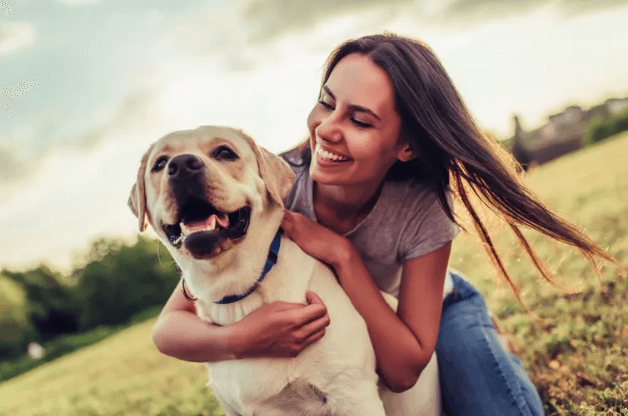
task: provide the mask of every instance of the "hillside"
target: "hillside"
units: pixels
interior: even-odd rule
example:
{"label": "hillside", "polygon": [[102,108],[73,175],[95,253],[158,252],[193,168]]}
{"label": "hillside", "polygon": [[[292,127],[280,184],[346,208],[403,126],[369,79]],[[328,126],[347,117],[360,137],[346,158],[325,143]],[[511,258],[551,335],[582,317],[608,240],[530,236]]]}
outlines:
{"label": "hillside", "polygon": [[[520,285],[526,303],[546,321],[539,323],[524,313],[506,286],[495,286],[495,275],[478,244],[465,234],[456,239],[451,264],[466,274],[484,293],[489,304],[520,349],[525,363],[542,394],[548,414],[625,414],[628,397],[628,284],[625,279],[618,278],[616,268],[607,266],[602,267],[603,285],[598,284],[592,271],[574,250],[559,246],[531,234],[539,253],[566,286],[581,288],[581,294],[564,294],[540,280],[505,230],[498,230],[497,239],[508,269]],[[153,319],[120,332],[109,338],[0,384],[0,414],[15,416],[56,415],[223,415],[206,386],[207,376],[203,365],[182,362],[160,355],[153,346],[150,335]],[[625,263],[628,259],[628,132],[602,143],[562,158],[529,173],[527,180],[531,187],[557,210],[584,227],[590,235]]]}

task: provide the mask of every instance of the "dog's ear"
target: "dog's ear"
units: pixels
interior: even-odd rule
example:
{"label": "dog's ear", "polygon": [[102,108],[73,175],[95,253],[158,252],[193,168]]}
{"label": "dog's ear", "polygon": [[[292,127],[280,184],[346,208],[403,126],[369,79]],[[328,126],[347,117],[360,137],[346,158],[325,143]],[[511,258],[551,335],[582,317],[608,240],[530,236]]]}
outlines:
{"label": "dog's ear", "polygon": [[128,202],[129,207],[133,213],[139,220],[139,229],[141,232],[145,230],[147,226],[146,215],[146,205],[145,182],[145,174],[149,155],[152,149],[152,145],[142,158],[139,169],[136,182],[132,187]]}
{"label": "dog's ear", "polygon": [[283,200],[290,192],[294,183],[296,176],[287,163],[283,159],[264,148],[258,145],[247,135],[240,130],[240,133],[250,145],[256,157],[260,174],[264,182],[268,192],[273,200],[283,207]]}

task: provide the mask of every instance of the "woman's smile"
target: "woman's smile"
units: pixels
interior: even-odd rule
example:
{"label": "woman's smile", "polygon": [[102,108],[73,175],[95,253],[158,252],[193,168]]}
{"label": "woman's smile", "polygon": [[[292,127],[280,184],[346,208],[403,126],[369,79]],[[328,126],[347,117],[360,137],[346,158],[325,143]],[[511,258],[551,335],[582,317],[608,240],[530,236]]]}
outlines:
{"label": "woman's smile", "polygon": [[317,143],[316,146],[315,153],[318,163],[325,166],[330,165],[335,165],[352,161],[352,159],[347,156],[341,154],[331,150],[327,150]]}

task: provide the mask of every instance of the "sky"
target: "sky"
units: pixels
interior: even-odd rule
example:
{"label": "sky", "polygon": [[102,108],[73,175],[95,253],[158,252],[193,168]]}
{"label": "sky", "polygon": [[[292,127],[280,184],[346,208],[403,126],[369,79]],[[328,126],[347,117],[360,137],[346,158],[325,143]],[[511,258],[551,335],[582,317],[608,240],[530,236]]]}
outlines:
{"label": "sky", "polygon": [[64,273],[76,266],[92,241],[100,237],[135,238],[139,226],[126,204],[142,155],[151,143],[171,131],[213,124],[240,127],[271,152],[287,150],[306,136],[306,117],[316,101],[325,57],[346,39],[388,31],[427,42],[440,59],[481,128],[501,139],[512,136],[514,113],[519,115],[524,129],[535,129],[551,115],[572,104],[587,108],[610,98],[628,97],[628,0],[453,0],[445,1],[411,0],[358,1],[354,0],[266,0],[198,1],[132,0],[0,0],[0,268],[20,270],[43,262]]}

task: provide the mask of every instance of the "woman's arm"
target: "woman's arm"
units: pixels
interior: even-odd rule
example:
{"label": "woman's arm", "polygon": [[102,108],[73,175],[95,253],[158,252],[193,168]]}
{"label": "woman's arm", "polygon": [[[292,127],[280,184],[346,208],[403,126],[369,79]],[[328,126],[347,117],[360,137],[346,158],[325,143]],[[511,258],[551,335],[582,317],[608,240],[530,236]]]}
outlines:
{"label": "woman's arm", "polygon": [[294,357],[309,345],[322,337],[329,322],[327,311],[320,298],[310,290],[306,294],[308,305],[284,302],[274,302],[263,306],[249,314],[240,321],[232,325],[220,326],[202,321],[196,314],[195,304],[184,297],[179,283],[159,315],[152,332],[153,340],[159,351],[167,355],[187,361],[200,362],[212,362],[233,359],[259,357]]}
{"label": "woman's arm", "polygon": [[387,305],[358,253],[336,260],[332,266],[336,271],[340,283],[356,308],[366,321],[377,359],[378,372],[390,389],[396,392],[404,391],[412,387],[431,358],[436,346],[442,303],[443,285],[451,247],[451,242],[427,255],[404,262],[403,266],[398,309],[396,315]]}
{"label": "woman's arm", "polygon": [[325,262],[333,267],[341,285],[358,311],[365,319],[376,354],[378,370],[382,378],[393,391],[400,392],[412,387],[429,361],[436,346],[441,309],[444,280],[449,258],[451,243],[421,257],[407,261],[403,266],[398,309],[396,315],[385,302],[377,286],[368,271],[357,250],[347,239],[298,214],[288,213],[282,225],[289,236],[307,253]]}

